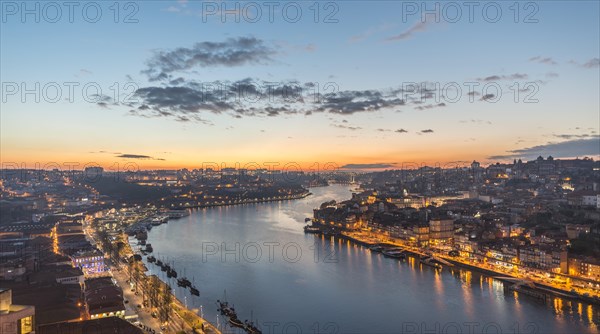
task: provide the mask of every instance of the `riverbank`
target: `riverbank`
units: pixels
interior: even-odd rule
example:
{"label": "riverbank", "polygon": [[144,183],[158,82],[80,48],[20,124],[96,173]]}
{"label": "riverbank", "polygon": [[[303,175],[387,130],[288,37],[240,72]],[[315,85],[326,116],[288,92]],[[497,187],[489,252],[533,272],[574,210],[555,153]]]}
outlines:
{"label": "riverbank", "polygon": [[[188,309],[185,305],[175,294],[172,289],[170,293],[172,301],[172,310],[173,316],[177,316],[182,323],[185,330],[191,331],[194,333],[201,333],[220,334],[221,332],[211,323],[204,319],[193,310]],[[147,274],[148,271],[145,264],[142,265],[147,270],[140,274],[143,275],[143,280],[149,280],[150,278]],[[133,254],[133,250],[130,238],[126,238],[129,249]],[[168,285],[169,283],[161,279],[162,284]],[[139,315],[143,311],[138,311]],[[173,320],[171,324],[175,323]]]}
{"label": "riverbank", "polygon": [[185,205],[178,207],[179,209],[196,208],[206,208],[217,207],[238,205],[249,204],[264,203],[285,201],[289,200],[293,200],[305,198],[313,194],[308,191],[298,194],[284,196],[280,196],[271,198],[260,198],[246,199],[234,201],[229,201],[227,202],[223,201],[219,203],[210,203],[189,205]]}
{"label": "riverbank", "polygon": [[[593,298],[584,296],[577,294],[533,280],[509,273],[496,270],[464,262],[459,259],[435,252],[435,257],[440,258],[448,262],[457,267],[478,272],[510,284],[514,284],[518,281],[525,282],[531,282],[535,284],[532,289],[538,292],[552,295],[557,297],[566,298],[591,304],[600,305],[600,301]],[[387,245],[391,247],[400,247],[413,257],[417,258],[426,254],[425,250],[415,248],[392,240],[382,241],[375,237],[341,232],[335,235],[335,236],[362,246],[369,247],[377,245]]]}

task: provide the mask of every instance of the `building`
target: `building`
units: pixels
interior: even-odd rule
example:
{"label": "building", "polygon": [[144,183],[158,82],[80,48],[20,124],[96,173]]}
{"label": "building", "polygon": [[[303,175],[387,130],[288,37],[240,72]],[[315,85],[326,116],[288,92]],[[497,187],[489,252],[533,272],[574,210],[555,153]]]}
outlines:
{"label": "building", "polygon": [[35,327],[34,323],[35,315],[35,306],[17,305],[12,304],[12,291],[9,289],[0,289],[0,333],[5,334],[25,334],[34,332]]}
{"label": "building", "polygon": [[435,245],[449,245],[453,243],[454,233],[454,221],[451,219],[432,219],[429,223],[429,232],[430,244]]}
{"label": "building", "polygon": [[429,245],[430,235],[430,226],[428,225],[416,225],[414,226],[413,227],[413,235],[411,239],[417,245],[421,247],[424,247]]}
{"label": "building", "polygon": [[104,262],[104,256],[100,251],[96,250],[90,251],[82,251],[75,253],[71,255],[72,263],[73,267],[81,269],[86,277],[91,276],[104,274],[108,272],[108,268]]}
{"label": "building", "polygon": [[144,332],[139,328],[125,320],[115,317],[111,317],[109,318],[103,318],[91,320],[72,322],[62,322],[40,326],[36,334],[103,334],[108,333],[131,334],[143,334]]}
{"label": "building", "polygon": [[87,313],[91,319],[95,319],[107,317],[124,317],[125,313],[125,307],[123,301],[123,292],[120,287],[117,286],[110,277],[89,279],[85,281],[85,289],[84,293]]}
{"label": "building", "polygon": [[569,257],[568,262],[568,274],[574,276],[579,276],[585,278],[591,279],[600,282],[600,262],[596,259],[590,257],[586,258],[576,257]]}

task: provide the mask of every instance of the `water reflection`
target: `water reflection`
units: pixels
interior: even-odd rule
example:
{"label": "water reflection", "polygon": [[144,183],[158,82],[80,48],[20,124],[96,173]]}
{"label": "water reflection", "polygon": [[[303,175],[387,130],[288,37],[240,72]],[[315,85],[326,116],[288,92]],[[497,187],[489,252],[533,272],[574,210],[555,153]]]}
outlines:
{"label": "water reflection", "polygon": [[[298,201],[201,209],[189,216],[152,229],[148,241],[161,256],[174,259],[179,273],[185,267],[188,278],[194,276],[201,293],[199,298],[191,296],[188,290],[179,288],[171,281],[178,296],[197,308],[202,304],[205,316],[215,323],[217,315],[215,301],[222,298],[226,288],[229,301],[235,304],[241,319],[249,319],[251,311],[262,322],[297,323],[304,333],[311,333],[316,322],[322,329],[325,324],[336,323],[340,333],[394,333],[412,324],[426,324],[429,329],[436,324],[478,322],[482,326],[493,323],[498,324],[504,332],[515,332],[510,329],[518,321],[522,333],[527,322],[534,322],[540,333],[592,333],[598,330],[600,315],[597,308],[579,302],[573,303],[555,298],[546,304],[512,291],[506,292],[503,282],[459,268],[436,270],[422,265],[412,256],[403,261],[386,258],[365,248],[337,238],[302,234],[303,218],[310,215],[315,206],[332,199],[341,200],[349,197],[348,187],[340,186],[311,189],[314,195]],[[206,242],[244,245],[250,242],[262,245],[266,242],[279,242],[273,261],[269,261],[267,249],[263,247],[263,257],[252,263],[243,258],[237,262],[229,255],[224,262],[220,254],[207,256],[202,246]],[[295,242],[303,252],[298,262],[287,261],[281,255],[282,245]],[[149,264],[150,271],[166,279],[155,265]],[[462,328],[462,332],[469,332],[467,328]]]}

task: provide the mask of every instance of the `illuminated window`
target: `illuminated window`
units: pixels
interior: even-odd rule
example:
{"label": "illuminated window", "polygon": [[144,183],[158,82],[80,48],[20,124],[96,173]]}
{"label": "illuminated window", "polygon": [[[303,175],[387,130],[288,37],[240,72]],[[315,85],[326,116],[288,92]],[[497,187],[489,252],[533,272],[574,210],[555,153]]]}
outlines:
{"label": "illuminated window", "polygon": [[30,317],[27,317],[20,319],[20,333],[25,334],[32,332],[33,330],[32,316],[28,316]]}

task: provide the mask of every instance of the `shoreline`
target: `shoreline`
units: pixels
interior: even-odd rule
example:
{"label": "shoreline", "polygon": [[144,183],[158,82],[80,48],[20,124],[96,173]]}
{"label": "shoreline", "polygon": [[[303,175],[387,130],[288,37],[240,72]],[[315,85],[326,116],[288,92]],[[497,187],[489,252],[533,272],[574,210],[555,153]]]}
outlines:
{"label": "shoreline", "polygon": [[264,203],[285,201],[288,200],[292,200],[303,199],[313,194],[309,191],[299,194],[291,195],[288,197],[283,198],[281,197],[269,199],[257,199],[259,198],[251,199],[247,199],[243,200],[233,203],[204,204],[188,205],[171,208],[173,210],[182,210],[186,209],[219,207],[224,206],[232,206],[248,204]]}
{"label": "shoreline", "polygon": [[[193,309],[186,307],[184,303],[176,296],[174,288],[169,292],[172,298],[173,312],[173,316],[176,316],[188,326],[192,329],[194,333],[212,333],[221,334],[221,330],[218,330],[216,326],[196,313]],[[142,260],[141,262],[145,270],[142,274],[146,280],[150,278],[148,274],[150,271],[148,267],[147,263]],[[191,324],[179,314],[178,310],[182,310],[188,314],[185,314],[193,319]],[[126,238],[128,246],[134,254],[136,254],[134,250],[133,246],[137,246],[132,244],[131,239],[127,236]],[[193,326],[198,323],[204,325],[204,329],[199,332]],[[169,282],[167,282],[157,275],[155,275],[161,282],[163,284],[170,286]]]}
{"label": "shoreline", "polygon": [[[465,269],[483,274],[503,282],[507,288],[511,287],[505,284],[510,283],[512,278],[524,281],[524,279],[502,272],[498,272],[488,268],[484,268],[462,262],[452,258],[445,256],[442,259],[451,263],[458,268]],[[600,302],[592,298],[587,298],[584,296],[575,295],[568,291],[559,289],[542,283],[534,282],[535,287],[531,289],[537,292],[562,298],[566,298],[594,305],[600,305]],[[353,236],[347,235],[342,233],[338,233],[334,237],[350,241],[361,246],[367,247],[379,244],[387,244],[396,247],[401,247],[413,257],[419,257],[421,253],[413,250],[404,245],[391,242],[377,242],[373,243],[368,241],[362,240]]]}

